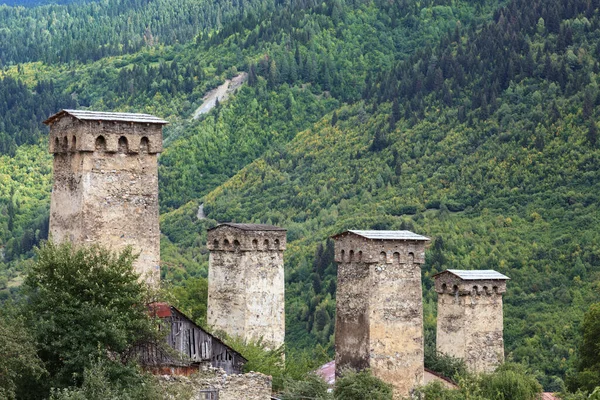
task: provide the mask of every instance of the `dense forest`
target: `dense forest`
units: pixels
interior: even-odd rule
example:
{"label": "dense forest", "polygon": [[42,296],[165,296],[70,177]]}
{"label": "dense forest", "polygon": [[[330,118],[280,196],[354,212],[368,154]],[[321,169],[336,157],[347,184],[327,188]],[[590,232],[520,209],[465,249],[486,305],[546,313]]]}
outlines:
{"label": "dense forest", "polygon": [[[505,338],[507,359],[527,365],[547,391],[577,389],[577,372],[585,364],[579,355],[585,311],[600,299],[599,169],[600,143],[596,121],[600,113],[600,0],[490,1],[483,0],[363,1],[226,2],[109,0],[27,8],[0,6],[0,244],[0,298],[19,297],[22,272],[31,264],[32,249],[47,237],[51,167],[42,120],[59,109],[71,107],[153,113],[172,122],[165,130],[165,149],[159,164],[163,279],[181,303],[179,307],[204,322],[207,266],[206,229],[221,221],[269,223],[287,227],[289,245],[286,254],[286,289],[287,347],[292,351],[319,347],[331,356],[335,315],[336,268],[330,236],[344,229],[408,229],[433,238],[423,270],[427,348],[433,349],[436,310],[431,275],[447,268],[495,269],[511,277],[505,300]],[[249,80],[232,98],[196,120],[191,117],[205,93],[244,70]],[[196,212],[202,204],[206,218],[199,219]]]}

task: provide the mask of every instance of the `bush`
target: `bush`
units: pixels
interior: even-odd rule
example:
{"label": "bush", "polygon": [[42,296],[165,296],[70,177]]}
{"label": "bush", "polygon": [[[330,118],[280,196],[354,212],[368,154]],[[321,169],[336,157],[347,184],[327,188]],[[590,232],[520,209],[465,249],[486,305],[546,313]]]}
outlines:
{"label": "bush", "polygon": [[425,349],[424,361],[426,367],[446,377],[456,380],[460,377],[466,375],[466,366],[463,360],[452,356],[437,352],[433,346],[426,346]]}
{"label": "bush", "polygon": [[498,368],[495,372],[489,374],[473,375],[466,374],[457,378],[459,390],[446,389],[440,382],[434,382],[416,390],[416,396],[422,396],[427,399],[444,400],[537,400],[542,390],[542,388],[535,378],[528,374],[526,369],[522,365],[513,363],[506,363]]}
{"label": "bush", "polygon": [[305,399],[324,400],[328,400],[333,399],[332,394],[328,392],[329,386],[321,377],[313,373],[308,373],[304,380],[296,381],[290,380],[285,383],[285,389],[281,395],[282,400],[301,400]]}
{"label": "bush", "polygon": [[83,383],[81,387],[54,389],[51,391],[50,400],[104,400],[108,399],[115,400],[160,400],[164,398],[162,391],[150,375],[143,374],[131,365],[128,378],[116,382],[111,375],[112,366],[102,359],[97,360],[91,362],[90,366],[85,368],[84,373]]}
{"label": "bush", "polygon": [[535,378],[527,374],[526,370],[522,365],[514,363],[506,363],[499,367],[494,373],[482,375],[480,379],[480,386],[483,392],[487,394],[491,400],[536,400],[542,391],[542,387]]}
{"label": "bush", "polygon": [[337,379],[334,391],[334,399],[339,400],[362,400],[366,399],[373,400],[392,400],[392,386],[373,376],[369,370],[365,370],[358,372],[351,370],[346,370],[341,377]]}

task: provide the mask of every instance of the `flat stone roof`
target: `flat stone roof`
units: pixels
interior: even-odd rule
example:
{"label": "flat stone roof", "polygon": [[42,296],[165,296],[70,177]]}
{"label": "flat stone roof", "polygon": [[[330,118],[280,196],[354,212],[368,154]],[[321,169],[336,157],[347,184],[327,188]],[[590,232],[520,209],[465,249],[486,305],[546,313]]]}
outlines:
{"label": "flat stone roof", "polygon": [[168,124],[168,121],[149,114],[132,113],[105,112],[82,110],[63,109],[43,122],[47,125],[52,124],[55,120],[59,119],[66,115],[69,115],[80,120],[91,121],[104,121],[127,122],[139,123],[158,124],[163,125]]}
{"label": "flat stone roof", "polygon": [[492,270],[460,270],[448,269],[432,276],[435,277],[445,273],[450,273],[458,277],[463,280],[510,280],[510,278],[496,271]]}
{"label": "flat stone roof", "polygon": [[210,231],[218,228],[223,226],[227,226],[235,228],[246,231],[286,231],[286,229],[277,226],[264,224],[239,223],[221,223],[215,227],[208,229]]}
{"label": "flat stone roof", "polygon": [[425,241],[430,241],[430,239],[424,236],[405,230],[394,231],[388,230],[349,230],[338,234],[331,237],[335,238],[348,233],[352,233],[356,235],[361,236],[368,239],[381,240],[402,240]]}

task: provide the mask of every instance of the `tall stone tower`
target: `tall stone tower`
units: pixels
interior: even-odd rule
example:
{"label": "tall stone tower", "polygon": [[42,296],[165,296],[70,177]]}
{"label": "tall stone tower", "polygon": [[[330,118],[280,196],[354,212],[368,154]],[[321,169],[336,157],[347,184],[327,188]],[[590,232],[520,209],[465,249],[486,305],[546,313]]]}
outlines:
{"label": "tall stone tower", "polygon": [[286,247],[286,230],[275,226],[255,224],[225,223],[208,230],[207,246],[210,251],[208,281],[208,324],[214,328],[248,341],[262,339],[268,348],[276,348],[284,344],[285,332],[284,275],[283,253]]}
{"label": "tall stone tower", "polygon": [[464,360],[468,369],[473,372],[491,372],[504,361],[503,324],[503,308],[502,295],[506,290],[506,281],[510,279],[504,275],[492,270],[471,271],[461,270],[447,270],[434,276],[435,282],[435,289],[438,294],[437,339],[437,348],[438,352],[444,353]]}
{"label": "tall stone tower", "polygon": [[130,245],[139,256],[134,265],[135,269],[147,282],[157,283],[160,277],[160,241],[159,222],[157,156],[162,150],[162,127],[168,122],[148,114],[109,113],[75,110],[63,110],[44,121],[50,127],[49,150],[54,156],[54,182],[52,191],[50,211],[50,238],[56,242],[71,242],[77,245],[98,244],[117,252]]}
{"label": "tall stone tower", "polygon": [[336,359],[336,374],[340,374],[344,368],[362,369],[369,368],[375,376],[393,385],[395,400],[409,395],[412,389],[423,384],[424,364],[423,319],[421,268],[428,238],[408,231],[366,231],[350,230],[334,236],[335,244],[335,257],[338,264],[337,287],[337,309],[335,335]]}

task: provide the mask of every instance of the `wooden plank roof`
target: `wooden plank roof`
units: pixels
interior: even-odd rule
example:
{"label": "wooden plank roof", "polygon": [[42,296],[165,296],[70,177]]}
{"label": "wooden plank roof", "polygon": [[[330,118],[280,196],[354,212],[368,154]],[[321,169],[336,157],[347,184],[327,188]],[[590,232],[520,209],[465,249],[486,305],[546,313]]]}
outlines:
{"label": "wooden plank roof", "polygon": [[215,341],[221,344],[225,347],[231,351],[235,353],[246,362],[248,361],[245,357],[222,341],[222,340],[215,336],[198,325],[196,323],[175,307],[167,303],[161,302],[156,302],[148,304],[148,309],[150,316],[155,317],[162,319],[173,317],[175,313],[177,313],[186,319],[198,329],[202,331],[212,338]]}

